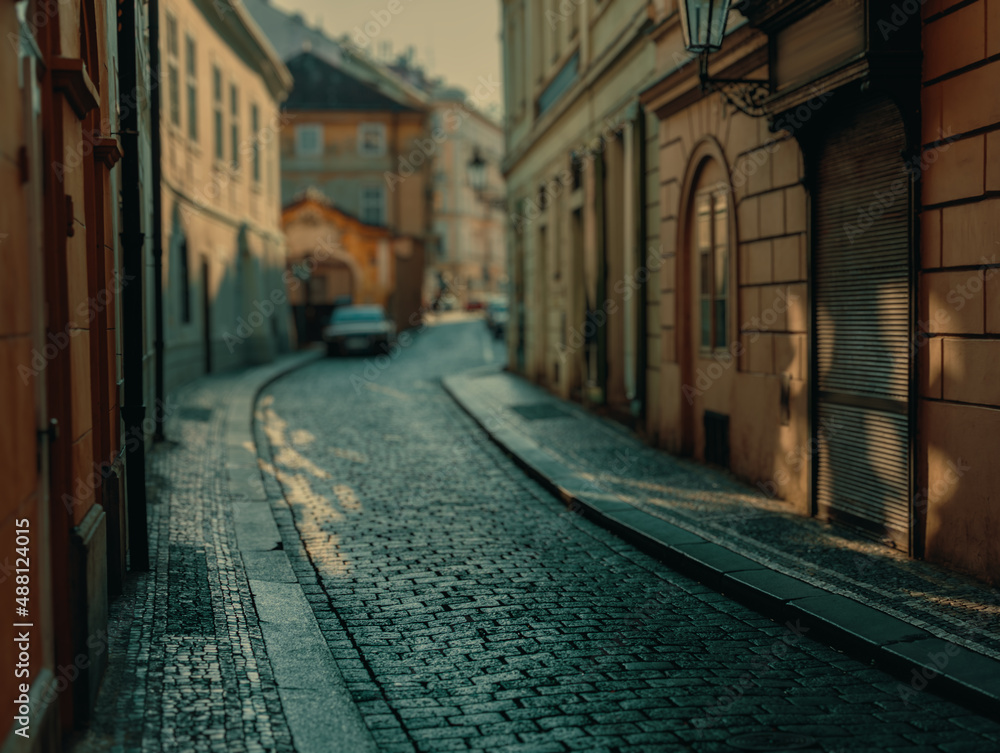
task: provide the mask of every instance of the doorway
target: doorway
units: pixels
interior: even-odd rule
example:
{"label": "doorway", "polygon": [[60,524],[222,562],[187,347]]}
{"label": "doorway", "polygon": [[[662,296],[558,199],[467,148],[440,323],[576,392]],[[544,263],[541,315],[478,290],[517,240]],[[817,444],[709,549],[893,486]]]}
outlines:
{"label": "doorway", "polygon": [[[911,179],[904,171],[905,130],[896,105],[882,97],[848,110],[829,129],[818,147],[814,204],[813,277],[814,323],[812,338],[816,377],[813,381],[813,437],[817,451],[814,475],[814,503],[817,516],[844,523],[904,550],[909,550],[912,428],[910,327],[913,320]],[[868,224],[858,221],[877,206],[878,217]]]}
{"label": "doorway", "polygon": [[725,467],[729,465],[729,420],[736,367],[732,340],[734,313],[732,283],[734,224],[730,190],[725,170],[717,159],[703,157],[696,169],[687,204],[682,242],[682,257],[678,278],[686,283],[678,319],[679,343],[682,377],[682,451],[701,461]]}
{"label": "doorway", "polygon": [[210,279],[209,262],[203,257],[201,265],[203,329],[204,355],[204,372],[207,374],[212,372],[212,349],[211,324]]}

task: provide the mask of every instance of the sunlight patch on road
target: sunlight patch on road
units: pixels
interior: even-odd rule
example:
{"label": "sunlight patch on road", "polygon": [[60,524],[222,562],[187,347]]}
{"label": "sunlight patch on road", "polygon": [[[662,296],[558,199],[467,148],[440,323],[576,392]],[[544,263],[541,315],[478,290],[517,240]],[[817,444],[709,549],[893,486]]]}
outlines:
{"label": "sunlight patch on road", "polygon": [[[280,483],[284,498],[295,512],[296,526],[301,542],[307,547],[315,543],[323,543],[319,550],[325,550],[332,544],[332,553],[324,555],[316,562],[330,575],[348,577],[352,566],[350,561],[339,552],[339,535],[329,530],[330,525],[345,522],[348,512],[355,513],[362,511],[362,505],[356,493],[349,485],[337,484],[332,486],[333,493],[313,488],[314,479],[330,480],[332,476],[292,447],[289,443],[306,444],[315,442],[315,435],[304,430],[287,431],[287,423],[270,407],[255,412],[273,452],[273,463],[258,457],[258,464],[263,472],[270,475]],[[367,462],[367,457],[354,451],[332,448],[333,454],[357,462]],[[269,395],[260,405],[269,406],[273,403]]]}
{"label": "sunlight patch on road", "polygon": [[297,429],[292,432],[290,437],[293,444],[300,445],[308,444],[315,441],[315,436],[307,430],[301,429]]}
{"label": "sunlight patch on road", "polygon": [[328,472],[317,466],[294,449],[288,446],[284,446],[277,450],[275,456],[275,462],[279,465],[289,468],[305,471],[320,479],[327,479],[332,478]]}
{"label": "sunlight patch on road", "polygon": [[338,501],[343,509],[351,511],[358,512],[362,510],[362,506],[355,492],[349,485],[339,484],[332,487]]}

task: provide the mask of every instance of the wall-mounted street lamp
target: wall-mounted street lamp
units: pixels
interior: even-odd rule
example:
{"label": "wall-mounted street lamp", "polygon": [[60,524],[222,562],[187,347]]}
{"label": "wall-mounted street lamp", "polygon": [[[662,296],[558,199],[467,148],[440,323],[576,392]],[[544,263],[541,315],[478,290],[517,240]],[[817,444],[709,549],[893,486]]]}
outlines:
{"label": "wall-mounted street lamp", "polygon": [[482,157],[478,150],[475,150],[472,157],[467,166],[469,184],[479,197],[485,191],[487,178],[487,163]]}
{"label": "wall-mounted street lamp", "polygon": [[770,81],[763,79],[733,79],[711,78],[708,73],[708,58],[710,53],[718,52],[723,44],[731,0],[680,0],[679,9],[685,48],[699,56],[699,79],[703,91],[715,91],[721,93],[728,103],[750,116],[759,117],[765,114],[764,103],[770,93]]}
{"label": "wall-mounted street lamp", "polygon": [[494,210],[504,210],[506,206],[506,199],[489,196],[487,191],[488,183],[488,163],[477,149],[473,149],[473,154],[467,165],[467,173],[468,183],[475,193],[477,200]]}
{"label": "wall-mounted street lamp", "polygon": [[483,269],[483,281],[488,287],[491,280],[492,250],[490,244],[488,224],[490,210],[503,210],[505,206],[505,199],[487,196],[488,171],[488,164],[481,154],[478,149],[474,149],[473,154],[467,165],[467,171],[468,181],[474,192],[478,201],[483,205],[485,213],[484,234],[485,251]]}

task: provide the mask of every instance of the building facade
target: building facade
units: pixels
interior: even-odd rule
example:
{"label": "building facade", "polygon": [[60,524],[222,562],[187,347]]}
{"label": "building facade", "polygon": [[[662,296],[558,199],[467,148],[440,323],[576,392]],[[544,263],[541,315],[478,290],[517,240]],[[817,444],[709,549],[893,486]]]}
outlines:
{"label": "building facade", "polygon": [[[1000,476],[995,459],[1000,442],[1000,381],[997,370],[1000,341],[1000,111],[996,96],[982,96],[1000,88],[1000,6],[980,0],[969,4],[941,2],[922,5],[922,64],[920,151],[923,175],[917,200],[920,213],[919,297],[916,304],[918,337],[914,341],[919,394],[917,398],[917,510],[926,509],[924,556],[996,583],[1000,582]],[[897,15],[883,31],[895,35],[904,27]]]}
{"label": "building facade", "polygon": [[658,394],[658,387],[645,384],[657,369],[646,369],[645,354],[658,351],[659,329],[648,320],[655,308],[657,288],[631,285],[646,265],[647,245],[656,246],[656,159],[645,143],[656,138],[657,122],[639,109],[638,93],[652,82],[655,69],[654,51],[646,34],[650,21],[646,1],[630,0],[602,3],[538,3],[515,0],[503,3],[503,34],[505,55],[507,152],[504,167],[511,220],[509,274],[513,292],[508,339],[511,367],[561,394],[601,407],[635,425],[651,408],[646,397]]}
{"label": "building facade", "polygon": [[[464,92],[456,91],[451,96],[435,97],[432,108],[433,171],[432,175],[434,244],[432,258],[428,266],[427,298],[432,299],[444,287],[451,291],[463,305],[487,295],[506,292],[508,283],[506,238],[507,218],[503,208],[505,189],[501,166],[504,149],[502,128],[467,104]],[[469,183],[469,164],[477,158],[485,163],[486,185],[478,191]]]}
{"label": "building facade", "polygon": [[283,290],[286,253],[280,222],[279,134],[284,126],[279,106],[291,88],[291,77],[256,24],[239,4],[201,2],[197,0],[164,0],[159,3],[161,88],[160,93],[160,148],[163,369],[164,394],[202,374],[267,361],[291,347],[291,315],[287,301],[273,305],[270,293]]}
{"label": "building facade", "polygon": [[302,271],[307,263],[327,255],[331,241],[340,250],[313,270],[307,286],[295,284],[291,291],[302,340],[317,338],[334,305],[351,301],[383,303],[400,330],[419,324],[425,264],[425,248],[431,235],[429,110],[427,94],[384,66],[306,26],[301,17],[286,14],[261,0],[251,0],[247,7],[262,24],[291,71],[295,83],[282,112],[288,127],[282,132],[280,148],[281,184],[286,230],[297,245],[289,269]]}
{"label": "building facade", "polygon": [[369,224],[387,227],[395,232],[425,239],[429,225],[427,186],[428,167],[418,143],[427,136],[427,111],[423,103],[412,97],[387,93],[320,54],[305,51],[286,61],[296,83],[284,107],[289,126],[281,135],[282,197],[286,205],[307,189],[320,190],[335,206]]}
{"label": "building facade", "polygon": [[[662,448],[729,469],[796,513],[847,525],[899,550],[997,581],[1000,565],[995,535],[997,471],[987,458],[997,447],[998,398],[991,357],[998,332],[996,192],[998,112],[974,92],[989,90],[999,36],[989,3],[927,3],[911,14],[865,0],[745,3],[730,15],[723,49],[708,58],[707,79],[755,81],[759,84],[705,84],[698,61],[685,51],[677,3],[659,0],[646,3],[633,58],[652,61],[654,72],[633,84],[639,107],[631,140],[646,152],[624,160],[617,153],[630,137],[616,129],[581,154],[554,138],[552,164],[565,166],[566,191],[545,190],[545,180],[520,181],[519,160],[559,130],[570,99],[594,97],[593,88],[572,93],[578,76],[571,58],[548,79],[529,69],[524,97],[520,60],[561,60],[560,32],[543,13],[525,17],[517,3],[504,3],[508,77],[508,176],[517,237],[511,243],[515,299],[526,304],[520,327],[512,321],[511,363],[523,373],[567,396],[591,397],[614,415],[640,399],[634,426]],[[597,362],[584,390],[574,391],[576,376],[554,355],[576,353],[561,337],[567,320],[583,330],[584,364]],[[593,27],[593,3],[575,4],[581,43],[605,14],[639,11],[622,1],[602,4]],[[611,212],[606,196],[647,191],[624,223]],[[641,241],[621,232],[639,219]],[[551,248],[547,264],[531,248]],[[615,66],[631,59],[617,49]],[[633,166],[616,178],[617,163]],[[646,323],[639,338],[631,321]]]}
{"label": "building facade", "polygon": [[0,505],[0,535],[7,546],[0,591],[15,612],[0,630],[0,660],[11,674],[0,691],[9,712],[2,724],[5,751],[64,750],[67,738],[88,720],[107,661],[107,601],[121,590],[127,562],[136,570],[146,567],[144,449],[148,433],[142,423],[143,268],[152,247],[141,235],[151,224],[148,103],[137,94],[149,89],[144,7],[131,1],[117,4],[87,1],[47,6],[36,2],[6,3],[0,10],[0,32],[13,44],[0,74],[3,116],[0,126],[0,222],[6,271],[0,286],[0,411],[7,421],[2,456],[5,488]]}
{"label": "building facade", "polygon": [[387,227],[367,224],[339,209],[316,190],[308,190],[301,197],[284,208],[282,219],[287,240],[289,272],[286,277],[298,331],[304,340],[319,340],[334,308],[346,302],[358,304],[379,304],[387,309],[399,332],[419,323],[421,299],[420,273],[423,268],[423,244],[416,238],[394,235]]}

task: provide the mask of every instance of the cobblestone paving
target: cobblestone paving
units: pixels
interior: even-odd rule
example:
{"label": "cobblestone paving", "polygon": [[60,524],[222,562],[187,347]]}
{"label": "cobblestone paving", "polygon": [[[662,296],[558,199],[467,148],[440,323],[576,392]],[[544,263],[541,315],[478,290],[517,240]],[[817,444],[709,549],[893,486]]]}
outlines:
{"label": "cobblestone paving", "polygon": [[501,422],[527,434],[571,467],[591,470],[594,490],[610,494],[780,571],[890,613],[955,643],[1000,660],[1000,591],[958,573],[912,559],[842,528],[788,513],[784,502],[770,499],[724,472],[650,448],[619,428],[572,405],[559,403],[567,413],[561,418],[527,421],[513,406],[537,404],[542,397],[538,389],[505,375],[487,375],[465,383]]}
{"label": "cobblestone paving", "polygon": [[363,717],[383,751],[507,750],[738,751],[741,735],[757,734],[758,750],[778,750],[780,734],[814,738],[804,749],[829,751],[994,751],[1000,748],[1000,726],[926,692],[901,700],[899,682],[810,640],[796,625],[778,625],[655,562],[603,530],[569,513],[520,472],[441,390],[440,376],[483,363],[482,323],[432,327],[395,359],[337,359],[314,364],[273,384],[258,403],[257,441],[263,450],[274,507],[288,554]]}
{"label": "cobblestone paving", "polygon": [[149,485],[157,490],[149,507],[151,572],[133,578],[124,597],[113,603],[109,633],[110,662],[91,727],[73,751],[209,751],[221,753],[294,750],[266,654],[239,552],[228,506],[223,470],[224,393],[237,377],[215,377],[200,381],[175,399],[165,428],[169,442],[156,446],[150,457]]}

